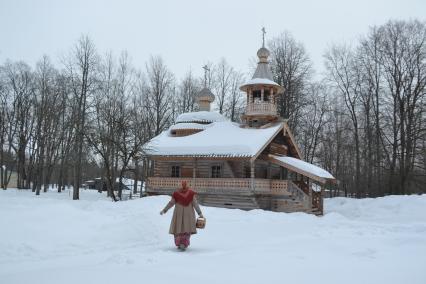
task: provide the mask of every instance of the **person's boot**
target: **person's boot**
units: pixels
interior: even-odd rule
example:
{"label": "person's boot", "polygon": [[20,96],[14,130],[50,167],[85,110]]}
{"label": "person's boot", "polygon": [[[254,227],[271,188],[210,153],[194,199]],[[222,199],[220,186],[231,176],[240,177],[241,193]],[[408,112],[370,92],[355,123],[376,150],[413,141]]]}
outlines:
{"label": "person's boot", "polygon": [[180,244],[178,248],[183,251],[185,251],[186,247],[184,244]]}

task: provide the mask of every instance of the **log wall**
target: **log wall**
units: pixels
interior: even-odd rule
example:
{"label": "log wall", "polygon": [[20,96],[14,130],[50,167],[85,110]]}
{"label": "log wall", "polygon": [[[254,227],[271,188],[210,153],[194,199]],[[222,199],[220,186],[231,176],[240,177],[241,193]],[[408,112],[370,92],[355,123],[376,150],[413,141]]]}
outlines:
{"label": "log wall", "polygon": [[223,178],[238,178],[242,177],[243,173],[242,172],[242,161],[232,161],[210,160],[169,160],[155,160],[154,163],[154,177],[171,177],[172,170],[172,166],[180,166],[181,173],[181,177],[192,178],[194,173],[193,169],[195,165],[195,171],[196,177],[201,178],[211,178],[211,166],[221,166],[221,173]]}
{"label": "log wall", "polygon": [[[171,177],[172,170],[172,166],[180,166],[181,173],[181,177],[189,178],[193,178],[193,167],[196,167],[195,173],[197,178],[211,178],[211,167],[217,165],[221,166],[222,172],[222,178],[250,178],[250,165],[249,161],[241,161],[211,160],[198,160],[158,160],[154,161],[154,170],[153,177]],[[267,179],[271,178],[276,179],[283,179],[281,172],[280,167],[269,162],[260,160],[255,161],[255,178],[263,179]]]}

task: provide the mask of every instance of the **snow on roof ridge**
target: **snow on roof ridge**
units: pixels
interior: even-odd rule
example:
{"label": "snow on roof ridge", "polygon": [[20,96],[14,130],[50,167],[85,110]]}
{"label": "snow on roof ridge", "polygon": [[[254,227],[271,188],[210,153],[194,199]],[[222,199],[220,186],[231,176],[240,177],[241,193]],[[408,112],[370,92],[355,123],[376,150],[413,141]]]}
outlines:
{"label": "snow on roof ridge", "polygon": [[244,86],[249,85],[262,84],[278,86],[281,86],[272,80],[265,78],[253,78],[251,79],[242,86]]}
{"label": "snow on roof ridge", "polygon": [[176,124],[179,123],[202,122],[214,122],[227,121],[227,119],[221,114],[217,112],[205,111],[198,111],[196,112],[189,112],[181,114],[176,118]]}
{"label": "snow on roof ridge", "polygon": [[176,124],[175,124],[170,127],[169,130],[179,130],[183,129],[187,130],[191,129],[198,130],[203,130],[212,125],[210,124],[203,124],[191,122],[181,122]]}

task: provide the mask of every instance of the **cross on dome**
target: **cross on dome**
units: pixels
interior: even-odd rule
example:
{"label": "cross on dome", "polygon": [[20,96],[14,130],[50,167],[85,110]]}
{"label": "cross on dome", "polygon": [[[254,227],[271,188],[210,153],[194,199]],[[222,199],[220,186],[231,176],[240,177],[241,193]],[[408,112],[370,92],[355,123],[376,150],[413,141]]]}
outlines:
{"label": "cross on dome", "polygon": [[207,86],[207,72],[211,71],[210,70],[208,66],[206,65],[208,64],[204,65],[202,68],[204,69],[204,88],[208,87]]}
{"label": "cross on dome", "polygon": [[261,32],[262,30],[262,47],[266,46],[265,45],[265,36],[266,32],[265,27],[262,27]]}

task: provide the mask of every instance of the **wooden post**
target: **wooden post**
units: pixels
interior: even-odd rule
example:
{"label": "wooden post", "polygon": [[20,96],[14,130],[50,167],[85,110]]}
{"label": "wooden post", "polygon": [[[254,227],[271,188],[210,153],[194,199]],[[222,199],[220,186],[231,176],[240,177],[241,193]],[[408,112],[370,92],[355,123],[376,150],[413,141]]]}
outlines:
{"label": "wooden post", "polygon": [[193,184],[192,186],[195,190],[196,176],[197,160],[196,158],[195,158],[193,161]]}
{"label": "wooden post", "polygon": [[248,100],[246,112],[250,112],[252,110],[253,96],[251,88],[250,90],[249,88],[248,93],[249,94],[248,97],[249,97]]}
{"label": "wooden post", "polygon": [[271,162],[268,162],[267,167],[267,179],[271,179]]}
{"label": "wooden post", "polygon": [[148,176],[154,176],[148,174],[149,168],[148,170],[149,164],[149,158],[143,158],[142,161],[142,174],[140,178],[141,182],[140,198],[141,197],[143,197],[143,189],[145,185],[145,192],[147,189],[147,184]]}
{"label": "wooden post", "polygon": [[308,189],[309,201],[310,207],[312,210],[313,206],[313,199],[312,201],[313,197],[311,184],[311,179],[309,178],[307,178],[307,183]]}
{"label": "wooden post", "polygon": [[250,161],[250,169],[251,185],[251,189],[253,193],[255,190],[255,163],[254,161]]}
{"label": "wooden post", "polygon": [[262,88],[261,91],[261,102],[265,101],[264,100],[264,88]]}

